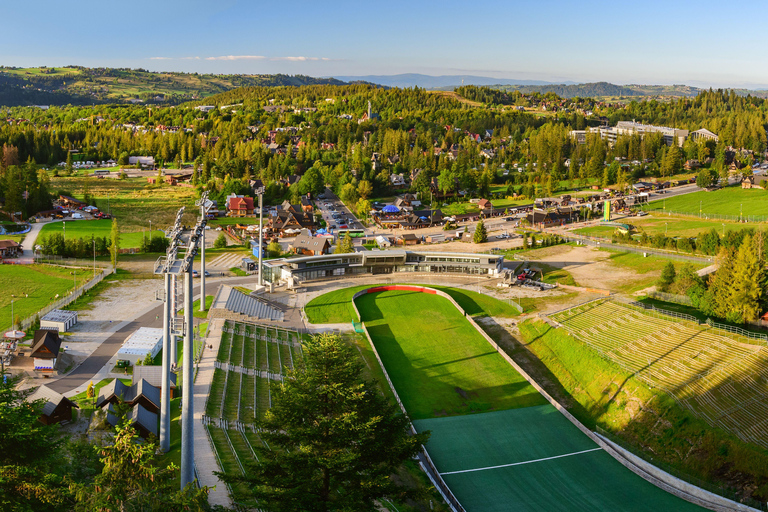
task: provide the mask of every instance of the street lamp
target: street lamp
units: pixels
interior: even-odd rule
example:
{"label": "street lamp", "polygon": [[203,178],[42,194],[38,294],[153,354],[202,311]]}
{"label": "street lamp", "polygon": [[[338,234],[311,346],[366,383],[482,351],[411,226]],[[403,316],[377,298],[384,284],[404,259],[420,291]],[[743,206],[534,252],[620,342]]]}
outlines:
{"label": "street lamp", "polygon": [[95,248],[95,238],[92,238],[93,246],[93,274],[95,278],[95,255],[96,257]]}
{"label": "street lamp", "polygon": [[63,235],[64,241],[66,238],[66,221],[62,221],[63,229]]}
{"label": "street lamp", "polygon": [[666,222],[665,222],[665,237],[667,234],[668,223]]}
{"label": "street lamp", "polygon": [[725,225],[726,224],[722,223],[723,233],[723,238],[724,236],[724,229]]}

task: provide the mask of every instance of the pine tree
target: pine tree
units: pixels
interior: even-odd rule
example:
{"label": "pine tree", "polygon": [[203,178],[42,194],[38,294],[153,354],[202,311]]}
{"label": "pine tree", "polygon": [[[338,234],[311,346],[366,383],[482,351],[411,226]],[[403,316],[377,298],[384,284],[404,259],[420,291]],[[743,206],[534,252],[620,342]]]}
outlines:
{"label": "pine tree", "polygon": [[429,437],[429,433],[408,435],[408,419],[370,382],[363,379],[363,366],[352,345],[347,344],[336,334],[319,334],[303,344],[306,363],[293,369],[280,386],[274,388],[271,408],[260,425],[259,435],[265,441],[264,446],[254,446],[258,456],[257,461],[249,463],[244,475],[221,475],[226,482],[246,484],[259,509],[274,511],[315,510],[320,511],[375,510],[374,501],[385,497],[407,498],[409,493],[391,476],[401,464],[416,454]]}
{"label": "pine tree", "polygon": [[333,254],[339,254],[350,253],[354,252],[354,244],[350,234],[347,232],[343,239],[338,242],[336,247]]}
{"label": "pine tree", "polygon": [[766,274],[764,257],[761,250],[762,240],[758,242],[759,236],[754,237],[746,235],[737,253],[734,263],[733,281],[730,292],[729,308],[730,310],[727,319],[747,323],[755,320],[760,316],[765,289]]}
{"label": "pine tree", "polygon": [[473,242],[477,244],[484,243],[488,241],[488,237],[486,228],[482,219],[477,223],[476,229],[473,236]]}
{"label": "pine tree", "polygon": [[660,279],[657,283],[659,290],[663,292],[666,292],[675,280],[676,274],[675,268],[673,262],[669,262],[663,267]]}
{"label": "pine tree", "polygon": [[116,217],[112,219],[112,220],[110,253],[112,265],[113,265],[113,272],[116,273],[117,269],[117,265],[120,246],[120,233]]}

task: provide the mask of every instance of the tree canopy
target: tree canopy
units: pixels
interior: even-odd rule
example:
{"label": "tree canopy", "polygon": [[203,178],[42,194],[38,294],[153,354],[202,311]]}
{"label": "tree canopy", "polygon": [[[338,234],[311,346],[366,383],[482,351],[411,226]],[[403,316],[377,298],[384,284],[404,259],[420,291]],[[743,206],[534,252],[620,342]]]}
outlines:
{"label": "tree canopy", "polygon": [[409,420],[385,398],[373,382],[364,380],[362,376],[363,366],[353,348],[336,335],[321,334],[304,343],[305,365],[296,367],[273,393],[272,406],[260,426],[260,435],[267,446],[257,447],[258,462],[250,463],[244,476],[225,474],[220,475],[225,481],[244,483],[249,487],[254,506],[267,511],[376,511],[374,501],[384,497],[402,499],[410,493],[390,477],[403,462],[413,457],[429,437],[429,433],[409,435]]}

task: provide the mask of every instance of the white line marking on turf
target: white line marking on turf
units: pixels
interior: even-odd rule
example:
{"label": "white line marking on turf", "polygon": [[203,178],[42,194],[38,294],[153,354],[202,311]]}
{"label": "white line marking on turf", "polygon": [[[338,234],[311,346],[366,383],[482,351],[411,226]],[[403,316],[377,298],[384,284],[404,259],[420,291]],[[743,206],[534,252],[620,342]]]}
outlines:
{"label": "white line marking on turf", "polygon": [[591,449],[560,455],[538,459],[520,462],[501,465],[471,469],[439,473],[442,475],[447,475],[464,473],[481,471],[502,468],[527,464],[545,461],[555,459],[577,455],[595,451],[602,450],[602,448],[599,447]]}

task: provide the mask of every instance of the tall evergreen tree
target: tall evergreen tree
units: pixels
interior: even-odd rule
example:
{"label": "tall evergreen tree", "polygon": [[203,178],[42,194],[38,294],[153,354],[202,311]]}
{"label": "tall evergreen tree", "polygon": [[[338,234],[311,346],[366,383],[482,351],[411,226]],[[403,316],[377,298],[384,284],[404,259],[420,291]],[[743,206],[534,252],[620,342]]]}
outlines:
{"label": "tall evergreen tree", "polygon": [[390,477],[402,463],[414,456],[429,437],[428,432],[412,436],[408,434],[408,419],[376,388],[375,383],[362,379],[363,366],[351,345],[344,343],[337,335],[321,334],[304,343],[305,365],[294,367],[280,386],[275,388],[271,408],[260,425],[260,435],[266,446],[255,447],[259,461],[250,463],[244,475],[220,475],[226,482],[247,484],[257,508],[268,511],[376,511],[375,500],[387,497],[402,499],[410,493]]}

